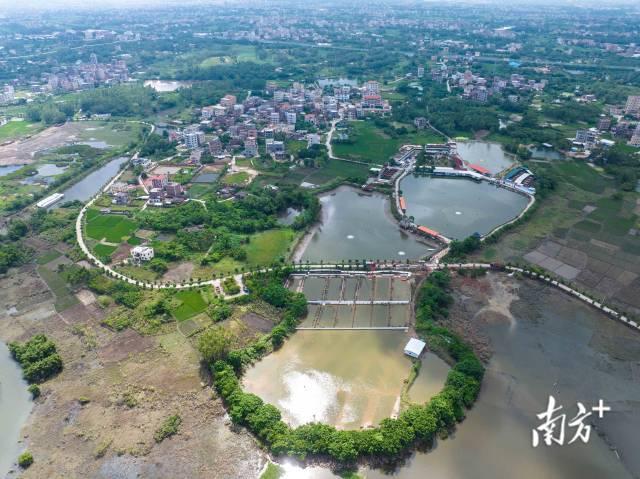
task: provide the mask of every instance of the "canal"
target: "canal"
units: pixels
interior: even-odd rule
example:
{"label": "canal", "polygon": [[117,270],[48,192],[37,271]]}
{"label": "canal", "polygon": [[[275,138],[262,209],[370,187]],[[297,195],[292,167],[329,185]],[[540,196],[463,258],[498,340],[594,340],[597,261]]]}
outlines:
{"label": "canal", "polygon": [[119,157],[110,161],[106,164],[63,191],[64,197],[61,201],[53,205],[53,208],[60,204],[67,202],[76,200],[85,202],[91,198],[115,176],[119,171],[121,166],[130,159],[127,157]]}

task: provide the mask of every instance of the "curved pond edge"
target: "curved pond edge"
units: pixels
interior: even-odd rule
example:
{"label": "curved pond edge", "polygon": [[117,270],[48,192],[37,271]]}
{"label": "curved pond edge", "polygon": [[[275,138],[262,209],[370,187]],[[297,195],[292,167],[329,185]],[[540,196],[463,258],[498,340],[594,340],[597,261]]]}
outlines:
{"label": "curved pond edge", "polygon": [[[440,352],[452,365],[443,389],[424,404],[412,404],[395,418],[385,418],[377,427],[357,430],[339,430],[328,424],[312,423],[293,428],[281,420],[281,413],[274,405],[264,403],[259,396],[243,392],[240,380],[244,358],[258,360],[273,351],[271,343],[277,330],[293,334],[298,321],[305,313],[293,317],[292,310],[286,308],[283,320],[269,333],[243,349],[234,351],[233,359],[219,360],[212,365],[213,384],[234,423],[245,427],[265,446],[270,453],[278,457],[288,456],[307,463],[328,464],[335,468],[353,467],[357,464],[379,465],[397,463],[420,447],[431,447],[436,437],[447,437],[456,424],[464,419],[466,410],[473,405],[480,390],[484,367],[469,345],[453,332],[434,323],[431,317],[423,317],[419,329],[419,335],[426,340],[434,352]],[[437,272],[427,277],[421,286],[427,285],[445,292],[449,285],[441,283]]]}

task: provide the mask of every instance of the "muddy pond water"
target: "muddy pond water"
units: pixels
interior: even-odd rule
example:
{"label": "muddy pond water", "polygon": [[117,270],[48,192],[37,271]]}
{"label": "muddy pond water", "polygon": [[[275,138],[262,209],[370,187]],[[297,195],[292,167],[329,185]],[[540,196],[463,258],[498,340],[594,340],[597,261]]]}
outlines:
{"label": "muddy pond water", "polygon": [[[294,334],[280,350],[266,357],[246,373],[244,379],[245,390],[258,395],[281,410],[284,420],[293,426],[315,421],[320,421],[346,429],[356,429],[362,426],[377,424],[382,419],[398,412],[400,394],[404,380],[408,377],[412,361],[402,353],[408,337],[404,331],[352,331],[304,330]],[[420,387],[416,394],[422,397],[437,393],[443,386],[449,368],[437,356],[430,354],[424,358],[422,375],[430,377],[431,387]],[[437,365],[432,373],[430,367],[432,363]]]}

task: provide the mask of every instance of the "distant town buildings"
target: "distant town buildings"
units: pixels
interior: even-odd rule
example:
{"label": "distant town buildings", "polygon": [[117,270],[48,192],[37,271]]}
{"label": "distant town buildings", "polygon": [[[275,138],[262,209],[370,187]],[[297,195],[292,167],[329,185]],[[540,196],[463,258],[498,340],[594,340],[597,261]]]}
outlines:
{"label": "distant town buildings", "polygon": [[13,86],[9,85],[5,85],[0,93],[0,104],[5,105],[11,103],[15,100],[15,92]]}
{"label": "distant town buildings", "polygon": [[598,137],[598,131],[594,127],[589,129],[580,129],[576,131],[575,139],[575,143],[579,143],[587,147],[591,147],[597,143]]}
{"label": "distant town buildings", "polygon": [[628,96],[624,111],[626,115],[631,115],[635,116],[640,115],[640,94],[635,96]]}

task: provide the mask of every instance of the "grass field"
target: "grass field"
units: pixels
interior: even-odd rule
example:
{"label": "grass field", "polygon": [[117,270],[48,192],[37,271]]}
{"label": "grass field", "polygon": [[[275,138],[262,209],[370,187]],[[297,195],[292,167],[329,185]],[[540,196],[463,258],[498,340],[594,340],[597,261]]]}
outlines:
{"label": "grass field", "polygon": [[109,245],[99,243],[98,242],[93,249],[95,254],[99,256],[100,257],[106,257],[111,256],[111,255],[117,248],[117,246]]}
{"label": "grass field", "polygon": [[138,138],[142,128],[141,124],[135,123],[119,122],[87,121],[81,123],[82,127],[78,130],[78,138],[82,141],[91,141],[104,142],[113,147],[119,147],[127,145]]}
{"label": "grass field", "polygon": [[0,142],[17,138],[30,134],[38,133],[42,128],[39,124],[35,124],[27,121],[11,121],[0,127]]}
{"label": "grass field", "polygon": [[181,304],[172,311],[173,316],[179,321],[183,321],[192,317],[206,310],[207,305],[199,291],[195,290],[184,290],[176,293],[174,297],[182,302]]}
{"label": "grass field", "polygon": [[223,177],[222,182],[227,185],[241,185],[246,184],[250,177],[248,173],[241,171],[241,172],[229,174]]}
{"label": "grass field", "polygon": [[223,64],[228,64],[233,62],[232,58],[228,56],[213,56],[207,58],[200,63],[200,68],[206,68],[215,66]]}
{"label": "grass field", "polygon": [[406,126],[410,133],[394,138],[390,137],[372,123],[367,121],[350,122],[351,132],[350,140],[354,142],[349,144],[333,143],[333,154],[338,157],[376,164],[381,164],[388,161],[398,151],[399,147],[405,144],[419,144],[444,142],[444,139],[430,130],[417,130],[411,126]]}
{"label": "grass field", "polygon": [[57,273],[43,266],[39,266],[37,270],[39,274],[56,297],[55,308],[58,312],[63,311],[75,305],[79,302],[75,296],[67,287],[66,281]]}
{"label": "grass field", "polygon": [[114,215],[102,214],[98,211],[94,209],[90,209],[87,213],[86,232],[87,236],[99,241],[103,239],[111,243],[120,243],[124,237],[130,236],[136,231],[137,227],[136,223],[123,215]]}
{"label": "grass field", "polygon": [[190,186],[188,190],[188,194],[190,198],[194,198],[198,199],[205,195],[213,190],[212,184],[200,183],[195,183]]}
{"label": "grass field", "polygon": [[246,264],[258,266],[271,264],[273,261],[277,261],[281,257],[285,257],[288,249],[295,237],[295,232],[288,228],[284,228],[265,231],[251,236],[251,240],[245,248],[247,252]]}
{"label": "grass field", "polygon": [[368,176],[369,170],[369,166],[360,164],[337,160],[329,160],[324,166],[312,172],[305,179],[305,181],[316,184],[324,184],[336,178],[360,177],[364,177]]}

